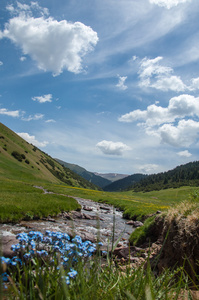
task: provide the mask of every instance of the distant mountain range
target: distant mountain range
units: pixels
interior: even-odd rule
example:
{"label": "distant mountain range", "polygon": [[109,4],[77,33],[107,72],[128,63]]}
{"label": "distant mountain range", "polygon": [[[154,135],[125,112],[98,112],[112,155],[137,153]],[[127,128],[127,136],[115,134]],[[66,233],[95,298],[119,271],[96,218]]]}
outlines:
{"label": "distant mountain range", "polygon": [[77,165],[68,163],[58,159],[54,159],[33,145],[28,143],[14,132],[1,123],[0,124],[0,177],[17,180],[44,182],[59,183],[63,182],[68,185],[92,189],[102,189],[106,191],[114,192],[126,190],[141,191],[147,192],[153,190],[159,190],[169,188],[174,188],[182,186],[199,186],[199,161],[191,162],[177,167],[169,171],[151,175],[137,174],[130,175],[110,173],[107,174],[95,173],[90,172],[83,168]]}
{"label": "distant mountain range", "polygon": [[72,164],[68,163],[56,158],[55,160],[59,162],[62,165],[68,168],[74,172],[81,176],[90,182],[98,186],[104,190],[105,191],[112,191],[116,192],[117,191],[121,191],[126,189],[133,184],[138,182],[142,179],[146,177],[148,175],[138,174],[130,175],[130,176],[125,174],[111,173],[104,174],[95,172],[95,173],[90,172],[83,168],[75,164]]}
{"label": "distant mountain range", "polygon": [[169,171],[156,174],[149,175],[137,173],[137,174],[130,175],[110,173],[105,174],[103,173],[94,173],[90,172],[83,168],[77,165],[73,164],[67,163],[58,159],[56,159],[60,164],[70,169],[90,182],[96,185],[105,191],[113,192],[117,192],[126,190],[141,191],[145,191],[158,190],[162,189],[179,187],[183,185],[191,185],[195,186],[199,185],[199,162],[194,162],[179,166]]}
{"label": "distant mountain range", "polygon": [[128,186],[132,186],[137,183],[141,180],[147,177],[147,175],[141,174],[135,174],[128,176],[122,179],[115,181],[108,185],[104,188],[105,191],[116,192],[122,191],[128,188],[130,187]]}
{"label": "distant mountain range", "polygon": [[95,175],[100,176],[110,181],[111,182],[113,182],[124,178],[130,176],[125,174],[111,173],[100,173],[94,172]]}

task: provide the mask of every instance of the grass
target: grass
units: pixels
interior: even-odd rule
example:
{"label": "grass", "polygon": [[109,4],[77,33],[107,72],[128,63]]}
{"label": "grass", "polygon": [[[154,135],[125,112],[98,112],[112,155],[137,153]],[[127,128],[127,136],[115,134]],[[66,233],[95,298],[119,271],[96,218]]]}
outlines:
{"label": "grass", "polygon": [[[183,201],[189,197],[190,193],[194,193],[198,190],[193,187],[183,187],[176,189],[172,189],[160,191],[156,191],[147,193],[119,192],[112,193],[75,187],[68,186],[61,184],[55,184],[40,180],[30,180],[24,181],[20,179],[16,180],[0,177],[1,192],[0,197],[0,222],[16,222],[23,219],[38,218],[45,217],[49,215],[54,216],[63,211],[75,210],[79,208],[77,201],[68,196],[79,197],[95,201],[112,205],[122,210],[124,217],[131,219],[143,220],[146,215],[150,215],[155,213],[158,211],[166,211],[177,203]],[[42,190],[34,188],[34,185],[42,186],[55,194],[44,194]]]}
{"label": "grass", "polygon": [[146,242],[147,237],[150,237],[151,235],[151,231],[153,227],[155,219],[155,216],[153,216],[148,218],[147,218],[143,226],[136,228],[136,230],[131,233],[129,240],[130,244],[132,244],[136,246],[138,245],[142,245],[145,241]]}
{"label": "grass", "polygon": [[114,206],[120,209],[124,212],[124,217],[131,219],[135,219],[140,220],[144,219],[146,215],[150,215],[155,213],[158,211],[165,211],[176,204],[188,198],[191,193],[195,192],[199,188],[191,187],[183,187],[175,189],[171,189],[144,193],[140,192],[138,193],[132,192],[107,192],[85,189],[72,187],[61,185],[52,184],[50,185],[45,185],[45,188],[56,193],[60,193],[92,200],[97,202],[106,203]]}
{"label": "grass", "polygon": [[[149,261],[146,269],[146,264],[133,269],[130,263],[125,266],[116,263],[107,256],[107,260],[102,259],[101,256],[97,256],[92,259],[86,260],[81,259],[76,263],[71,265],[77,272],[77,276],[72,280],[70,284],[66,283],[67,272],[60,263],[59,254],[52,264],[51,260],[35,257],[28,263],[6,270],[10,273],[9,281],[4,287],[0,284],[1,288],[0,293],[0,299],[36,299],[89,299],[104,300],[114,299],[145,300],[172,299],[180,300],[184,293],[190,294],[189,299],[191,299],[191,291],[189,291],[189,286],[191,279],[188,273],[181,267],[176,270],[166,269],[156,277],[150,266]],[[62,195],[66,195],[80,197],[104,203],[108,203],[120,208],[129,216],[136,216],[141,219],[145,214],[150,214],[154,213],[158,210],[169,210],[168,217],[172,220],[181,215],[182,219],[186,216],[190,219],[193,212],[197,211],[198,201],[198,191],[194,188],[186,187],[175,189],[145,193],[134,193],[130,192],[118,193],[109,193],[100,191],[92,190],[42,182],[29,183],[21,181],[2,179],[0,183],[1,185],[0,204],[0,215],[1,221],[16,221],[25,218],[31,218],[51,215],[55,215],[61,211],[79,208],[77,202],[72,198]],[[153,223],[153,217],[147,220],[144,226],[136,230],[138,235],[133,238],[139,240],[147,235],[148,230]],[[43,194],[42,190],[33,187],[34,184],[41,185],[48,190],[56,194]],[[189,198],[189,205],[185,205],[184,201]],[[1,273],[6,272],[3,266]],[[193,197],[188,198],[191,192]],[[194,277],[199,278],[196,272]],[[198,285],[194,287],[198,290]],[[174,205],[179,204],[178,208]]]}
{"label": "grass", "polygon": [[60,195],[48,194],[44,194],[42,190],[34,188],[32,185],[20,181],[0,180],[1,187],[0,200],[0,222],[16,222],[23,219],[27,220],[35,218],[47,217],[48,215],[55,216],[59,213],[65,211],[75,210],[81,207],[79,205],[73,198]]}

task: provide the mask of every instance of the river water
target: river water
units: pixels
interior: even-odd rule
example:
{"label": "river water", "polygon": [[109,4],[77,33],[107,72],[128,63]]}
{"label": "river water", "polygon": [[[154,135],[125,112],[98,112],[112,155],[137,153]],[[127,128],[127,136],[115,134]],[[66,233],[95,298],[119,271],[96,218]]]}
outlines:
{"label": "river water", "polygon": [[[15,235],[20,232],[27,232],[33,230],[45,232],[45,230],[58,231],[65,232],[71,234],[77,234],[81,236],[84,240],[87,239],[94,241],[101,240],[105,246],[113,244],[112,243],[113,240],[115,244],[119,237],[119,243],[124,246],[129,244],[128,243],[129,236],[134,229],[131,225],[126,225],[127,220],[122,218],[122,212],[108,205],[99,203],[86,199],[74,197],[79,203],[82,206],[81,213],[86,215],[88,218],[84,219],[75,218],[71,220],[61,217],[56,218],[47,220],[39,220],[23,221],[18,224],[13,225],[9,224],[0,224],[0,231],[3,236]],[[95,217],[94,221],[89,219],[89,217]]]}

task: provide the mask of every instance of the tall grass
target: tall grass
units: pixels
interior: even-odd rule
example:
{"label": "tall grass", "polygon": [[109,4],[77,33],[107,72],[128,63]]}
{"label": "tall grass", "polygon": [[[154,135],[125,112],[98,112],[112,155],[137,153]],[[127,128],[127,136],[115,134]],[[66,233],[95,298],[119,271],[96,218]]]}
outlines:
{"label": "tall grass", "polygon": [[43,191],[35,188],[30,184],[21,182],[5,180],[0,182],[1,187],[0,200],[0,222],[16,222],[23,219],[31,219],[45,217],[49,215],[54,216],[63,211],[77,210],[76,209],[81,207],[80,206],[75,199],[61,195],[49,194],[44,194]]}

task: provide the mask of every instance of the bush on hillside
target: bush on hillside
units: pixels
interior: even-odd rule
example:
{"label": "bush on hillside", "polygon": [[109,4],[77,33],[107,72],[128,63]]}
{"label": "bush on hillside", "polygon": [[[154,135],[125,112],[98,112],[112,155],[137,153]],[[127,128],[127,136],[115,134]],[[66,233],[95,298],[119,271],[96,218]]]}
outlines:
{"label": "bush on hillside", "polygon": [[17,151],[13,151],[11,154],[14,158],[21,162],[22,162],[22,160],[26,158],[24,154],[21,154]]}

